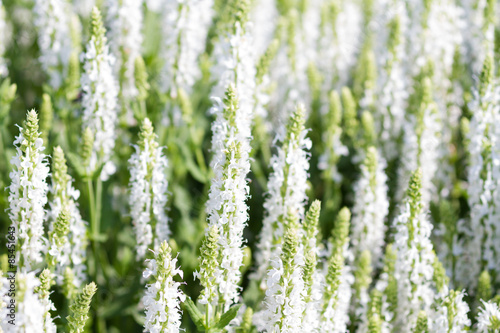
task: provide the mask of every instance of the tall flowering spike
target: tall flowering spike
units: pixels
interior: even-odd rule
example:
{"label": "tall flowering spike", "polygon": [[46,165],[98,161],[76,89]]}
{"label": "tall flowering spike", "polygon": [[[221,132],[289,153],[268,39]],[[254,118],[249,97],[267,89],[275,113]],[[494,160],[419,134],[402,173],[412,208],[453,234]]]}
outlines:
{"label": "tall flowering spike", "polygon": [[468,317],[469,307],[463,298],[466,295],[462,292],[451,290],[440,302],[436,310],[432,312],[431,316],[430,327],[430,332],[465,332],[470,330],[471,321]]}
{"label": "tall flowering spike", "polygon": [[401,201],[403,197],[403,191],[410,177],[412,172],[418,168],[422,168],[422,189],[423,203],[427,207],[436,191],[433,181],[438,168],[438,161],[439,129],[436,111],[436,105],[432,99],[433,87],[430,78],[424,77],[420,83],[421,87],[417,87],[419,100],[414,112],[407,113],[407,120],[404,125],[404,130],[405,134],[402,147],[403,155],[398,177],[399,181],[399,191],[396,198]]}
{"label": "tall flowering spike", "polygon": [[299,250],[300,242],[297,215],[291,209],[286,217],[285,228],[285,233],[283,237],[282,251],[271,260],[272,267],[268,272],[266,297],[264,301],[265,307],[263,311],[264,325],[259,330],[276,333],[283,332],[302,332],[302,328],[301,324],[305,308],[305,304],[303,300],[304,284],[302,277],[302,269],[299,262],[302,260]]}
{"label": "tall flowering spike", "polygon": [[209,28],[212,21],[214,0],[168,0],[161,3],[159,10],[165,19],[162,25],[162,32],[160,45],[163,65],[160,75],[161,90],[168,93],[174,99],[177,95],[178,89],[182,89],[188,93],[190,93],[195,82],[200,78],[201,74],[199,63],[199,57],[205,50],[205,46]]}
{"label": "tall flowering spike", "polygon": [[324,171],[326,179],[330,179],[339,184],[343,177],[338,171],[337,165],[341,156],[347,155],[348,151],[347,147],[341,142],[342,130],[341,126],[342,118],[342,107],[340,97],[338,91],[332,91],[329,95],[329,109],[327,119],[327,128],[323,134],[323,139],[325,143],[325,152],[320,156],[319,161],[318,168]]}
{"label": "tall flowering spike", "polygon": [[177,258],[172,258],[171,251],[167,241],[163,241],[158,250],[154,252],[155,259],[148,260],[148,267],[144,272],[143,277],[152,279],[152,283],[147,285],[145,294],[143,300],[145,306],[146,316],[144,326],[146,331],[153,332],[179,332],[181,321],[181,316],[180,303],[185,300],[185,295],[178,289],[181,284],[173,279],[177,275],[183,278],[183,273],[177,265]]}
{"label": "tall flowering spike", "polygon": [[224,305],[226,312],[233,303],[237,302],[240,289],[239,285],[241,278],[240,268],[243,264],[243,231],[248,219],[248,208],[246,201],[249,189],[246,177],[250,169],[249,155],[250,151],[250,123],[244,110],[239,107],[238,99],[234,85],[229,85],[223,104],[219,99],[215,98],[214,112],[216,113],[216,118],[212,125],[212,150],[214,154],[211,164],[214,174],[206,207],[209,227],[217,225],[220,234],[219,239],[218,274],[221,278],[218,282],[219,303]]}
{"label": "tall flowering spike", "polygon": [[91,34],[90,39],[87,45],[86,53],[83,55],[84,69],[81,79],[81,85],[83,92],[82,102],[83,110],[83,125],[82,129],[90,128],[93,133],[95,138],[90,159],[90,171],[94,172],[103,166],[101,173],[101,180],[107,180],[115,171],[115,167],[111,160],[116,138],[115,130],[117,123],[117,106],[118,86],[113,74],[112,69],[115,59],[109,52],[104,28],[99,10],[95,6],[92,11],[91,26]]}
{"label": "tall flowering spike", "polygon": [[430,238],[432,226],[426,215],[422,198],[422,172],[419,168],[411,177],[405,199],[399,215],[394,222],[396,230],[395,241],[395,250],[397,254],[395,266],[395,274],[397,278],[398,288],[397,328],[403,331],[410,331],[414,329],[419,315],[419,310],[423,309],[428,312],[435,296],[432,286],[432,281],[434,273],[433,264],[435,256]]}
{"label": "tall flowering spike", "polygon": [[[142,2],[133,0],[106,0],[107,12],[106,20],[109,27],[109,36],[111,51],[117,60],[114,65],[114,75],[119,79],[122,102],[126,103],[137,97],[139,92],[136,86],[134,72],[136,58],[140,56],[143,37],[141,32],[143,19]],[[122,106],[127,108],[127,104]]]}
{"label": "tall flowering spike", "polygon": [[70,315],[66,318],[68,322],[69,330],[72,333],[83,333],[84,331],[85,325],[89,317],[88,316],[92,299],[97,290],[97,286],[93,281],[91,283],[83,287],[82,291],[76,296],[73,302],[70,306]]}
{"label": "tall flowering spike", "polygon": [[[46,308],[38,293],[34,290],[40,286],[40,280],[35,276],[35,272],[18,272],[15,276],[15,293],[7,294],[12,281],[2,277],[3,286],[1,291],[6,291],[1,296],[6,304],[11,304],[15,302],[15,325],[10,324],[5,316],[0,322],[0,327],[5,332],[39,332],[45,328],[45,322]],[[53,330],[48,332],[55,332],[55,325]],[[8,313],[1,311],[3,315]]]}
{"label": "tall flowering spike", "polygon": [[389,208],[387,181],[387,177],[384,171],[385,167],[385,161],[373,146],[367,149],[365,160],[361,166],[361,177],[354,187],[354,191],[357,195],[357,199],[353,208],[353,215],[351,233],[351,238],[352,250],[355,257],[359,256],[365,249],[371,251],[372,263],[375,267],[381,267],[382,263],[383,249],[386,228],[385,223]]}
{"label": "tall flowering spike", "polygon": [[55,307],[49,297],[51,287],[54,283],[52,274],[49,269],[44,269],[39,277],[40,282],[39,286],[35,287],[34,291],[39,295],[40,302],[41,302],[44,308],[43,319],[44,322],[43,327],[43,332],[46,333],[51,332],[56,333],[56,327],[51,316],[50,311],[56,311]]}
{"label": "tall flowering spike", "polygon": [[170,234],[169,221],[165,211],[165,207],[167,203],[168,183],[166,179],[166,170],[168,162],[157,142],[152,123],[148,118],[145,118],[140,131],[138,145],[135,146],[135,152],[128,161],[130,173],[129,188],[130,186],[129,202],[131,209],[131,216],[137,243],[137,260],[144,259],[149,248],[157,249],[164,240],[168,240]]}
{"label": "tall flowering spike", "polygon": [[499,211],[496,203],[500,200],[499,183],[500,166],[497,162],[500,156],[500,146],[496,139],[500,134],[500,108],[498,102],[498,86],[493,74],[495,70],[492,56],[487,56],[484,63],[478,89],[473,91],[474,97],[469,106],[473,116],[470,125],[470,132],[468,136],[469,144],[468,199],[470,210],[470,224],[465,226],[463,231],[466,236],[463,246],[463,255],[459,258],[457,275],[463,285],[467,286],[473,290],[476,286],[480,272],[485,269],[495,272],[496,282],[500,281],[500,243],[497,239],[500,235],[500,223],[497,217]]}
{"label": "tall flowering spike", "polygon": [[282,146],[277,148],[276,154],[272,156],[270,163],[273,169],[268,181],[268,195],[264,204],[265,213],[263,222],[263,226],[257,246],[258,250],[256,254],[256,270],[254,278],[261,282],[261,288],[266,289],[264,278],[269,266],[269,261],[279,253],[280,249],[279,245],[284,233],[284,220],[288,210],[296,212],[301,219],[304,215],[304,205],[307,200],[306,194],[309,164],[309,155],[307,150],[311,148],[311,141],[306,137],[307,131],[304,126],[305,120],[305,108],[299,104],[289,121],[285,136],[278,135],[276,139],[282,142]]}
{"label": "tall flowering spike", "polygon": [[47,202],[47,195],[48,187],[46,180],[49,173],[46,157],[43,153],[45,147],[38,131],[38,116],[34,109],[27,112],[27,118],[23,128],[20,128],[20,133],[16,138],[14,142],[16,154],[11,161],[14,170],[10,173],[11,183],[9,190],[9,216],[16,233],[16,261],[20,271],[29,271],[42,261],[42,252],[45,248],[44,227],[44,207]]}
{"label": "tall flowering spike", "polygon": [[303,229],[303,241],[304,263],[303,270],[304,292],[304,301],[306,305],[302,326],[314,332],[318,331],[320,326],[321,303],[322,293],[322,274],[317,268],[319,251],[317,242],[319,215],[320,215],[321,203],[319,200],[314,200],[306,214],[302,225]]}
{"label": "tall flowering spike", "polygon": [[35,0],[33,9],[35,18],[34,23],[38,30],[38,45],[41,53],[40,60],[42,67],[49,77],[49,82],[53,89],[57,90],[61,87],[67,74],[68,67],[72,46],[70,31],[70,12],[69,3],[64,0]]}
{"label": "tall flowering spike", "polygon": [[199,303],[207,305],[209,313],[207,314],[210,319],[212,315],[213,305],[217,303],[218,298],[217,281],[219,274],[217,267],[219,234],[219,230],[217,225],[212,225],[209,229],[206,235],[200,250],[200,255],[199,259],[200,265],[199,271],[194,274],[199,279],[203,289],[198,300]]}
{"label": "tall flowering spike", "polygon": [[321,320],[320,327],[325,331],[339,333],[346,331],[349,320],[348,312],[351,298],[350,273],[348,269],[345,265],[345,256],[347,252],[349,227],[351,215],[347,208],[342,208],[338,214],[329,244],[331,249],[326,270],[322,301]]}
{"label": "tall flowering spike", "polygon": [[53,151],[52,165],[52,180],[50,188],[51,199],[49,203],[50,208],[47,213],[49,222],[49,253],[55,266],[55,275],[57,284],[62,285],[64,273],[66,267],[71,267],[75,277],[73,283],[78,289],[86,278],[86,251],[88,242],[87,235],[87,224],[82,218],[79,210],[77,201],[80,194],[73,186],[73,181],[68,172],[66,160],[62,147],[56,146]]}
{"label": "tall flowering spike", "polygon": [[483,304],[479,311],[477,318],[477,333],[496,333],[500,331],[500,309],[498,304],[492,301],[487,302],[483,301],[482,304]]}

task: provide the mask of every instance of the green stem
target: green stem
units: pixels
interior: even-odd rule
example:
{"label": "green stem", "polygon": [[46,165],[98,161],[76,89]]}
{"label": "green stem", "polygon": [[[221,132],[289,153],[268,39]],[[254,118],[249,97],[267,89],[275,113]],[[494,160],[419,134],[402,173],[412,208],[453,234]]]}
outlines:
{"label": "green stem", "polygon": [[92,181],[92,180],[89,176],[89,178],[87,181],[88,192],[89,196],[90,214],[91,229],[94,240],[97,234],[96,232],[95,209],[94,204],[95,206],[94,193]]}
{"label": "green stem", "polygon": [[102,181],[99,176],[97,180],[96,189],[96,199],[95,197],[96,202],[95,206],[96,210],[96,232],[95,236],[99,236],[101,232],[100,227],[101,218],[102,202]]}

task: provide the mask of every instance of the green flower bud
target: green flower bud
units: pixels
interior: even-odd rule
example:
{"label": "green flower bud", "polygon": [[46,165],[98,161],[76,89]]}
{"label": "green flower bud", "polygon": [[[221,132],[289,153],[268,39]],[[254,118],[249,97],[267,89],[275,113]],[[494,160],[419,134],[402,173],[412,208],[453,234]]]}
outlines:
{"label": "green flower bud", "polygon": [[239,333],[250,333],[252,328],[253,311],[251,307],[247,307],[243,315],[242,322],[240,328],[236,331]]}
{"label": "green flower bud", "polygon": [[368,288],[372,280],[371,277],[372,270],[371,263],[371,254],[369,250],[364,250],[358,258],[356,258],[355,268],[354,275],[355,280],[352,288],[356,291],[356,296],[359,297],[362,290]]}
{"label": "green flower bud", "polygon": [[40,283],[40,285],[36,287],[34,291],[40,296],[40,299],[43,299],[48,300],[50,293],[51,286],[55,284],[51,271],[48,269],[44,269],[40,275],[39,277]]}
{"label": "green flower bud", "polygon": [[179,105],[182,112],[182,118],[185,123],[189,125],[193,122],[193,109],[190,98],[189,97],[187,93],[181,88],[179,88],[178,93],[178,97],[177,95]]}
{"label": "green flower bud", "polygon": [[88,319],[88,315],[90,308],[90,304],[94,295],[97,290],[96,283],[92,282],[83,288],[82,292],[77,295],[74,301],[70,307],[70,314],[67,318],[70,333],[83,333],[84,331],[85,325]]}
{"label": "green flower bud", "polygon": [[484,8],[484,20],[483,31],[485,31],[490,27],[488,26],[493,25],[495,24],[496,6],[496,1],[494,0],[487,0],[486,6]]}
{"label": "green flower bud", "polygon": [[[54,223],[52,232],[49,234],[49,238],[50,248],[55,247],[59,252],[67,241],[67,236],[69,232],[70,218],[71,218],[70,213],[67,207],[63,206],[55,222]],[[49,267],[54,267],[56,264],[57,256],[52,256],[50,253],[47,258]]]}
{"label": "green flower bud", "polygon": [[433,280],[436,286],[437,291],[439,292],[443,291],[447,287],[449,283],[449,279],[446,274],[446,271],[443,265],[435,253],[434,252],[434,257],[433,268],[434,272],[433,276]]}
{"label": "green flower bud", "polygon": [[56,146],[53,151],[52,166],[52,178],[59,191],[56,192],[65,191],[68,182],[71,178],[68,173],[67,165],[65,156],[63,151],[60,146]]}
{"label": "green flower bud", "polygon": [[273,59],[275,58],[279,48],[279,40],[274,38],[267,48],[264,54],[260,58],[256,67],[256,82],[257,86],[261,84],[265,75],[269,72],[270,65]]}
{"label": "green flower bud", "polygon": [[420,311],[419,315],[418,316],[416,326],[414,332],[417,333],[429,333],[428,326],[428,319],[427,315],[425,311]]}
{"label": "green flower bud", "polygon": [[66,96],[68,100],[73,100],[77,98],[79,93],[80,81],[80,62],[78,52],[73,51],[70,56],[69,60],[68,69],[68,73],[66,79]]}
{"label": "green flower bud", "polygon": [[318,69],[314,63],[315,62],[310,62],[307,68],[307,75],[309,84],[309,88],[311,92],[311,96],[315,99],[319,98],[319,96],[321,92],[321,87],[323,79],[321,72]]}
{"label": "green flower bud", "polygon": [[147,145],[153,156],[154,152],[157,148],[159,144],[155,141],[156,137],[152,123],[149,119],[150,118],[145,118],[143,121],[140,132],[139,133],[139,139],[138,144],[141,150],[145,151]]}
{"label": "green flower bud", "polygon": [[63,294],[67,300],[72,300],[75,294],[76,290],[74,283],[75,276],[73,271],[70,267],[66,267],[63,273],[63,284],[62,286]]}
{"label": "green flower bud", "polygon": [[[305,239],[307,240],[316,238],[318,233],[318,226],[321,207],[321,200],[314,200],[306,214],[303,226],[305,233]],[[307,243],[306,246],[307,248]]]}
{"label": "green flower bud", "polygon": [[397,308],[398,298],[398,292],[397,281],[394,274],[395,270],[396,257],[396,253],[393,249],[393,244],[388,244],[386,248],[384,262],[383,273],[387,275],[388,280],[388,284],[384,292],[386,296],[387,302],[389,306],[388,310],[394,314]]}
{"label": "green flower bud", "polygon": [[336,129],[341,124],[342,118],[342,107],[340,99],[340,97],[337,91],[333,90],[332,90],[329,95],[329,104],[328,123],[328,127],[329,131],[332,129]]}
{"label": "green flower bud", "polygon": [[139,56],[134,59],[134,75],[135,83],[138,93],[137,100],[142,101],[146,100],[149,92],[150,86],[148,82],[148,76],[145,63],[142,57]]}
{"label": "green flower bud", "polygon": [[419,167],[412,175],[410,179],[409,184],[407,191],[407,199],[410,205],[410,212],[411,216],[409,220],[416,218],[423,208],[422,203],[422,172]]}
{"label": "green flower bud", "polygon": [[281,257],[283,264],[284,270],[287,271],[287,270],[291,271],[293,267],[293,262],[296,255],[298,251],[299,244],[298,223],[298,219],[296,213],[289,211],[286,217],[285,226],[285,231],[283,239],[283,245]]}
{"label": "green flower bud", "polygon": [[106,31],[103,24],[102,19],[101,13],[97,7],[93,7],[91,15],[91,25],[90,30],[91,38],[93,38],[95,42],[96,50],[96,54],[102,54],[107,40],[105,35]]}
{"label": "green flower bud", "polygon": [[91,129],[88,127],[84,130],[83,134],[82,143],[81,154],[81,158],[83,162],[83,166],[87,169],[90,165],[90,159],[91,159],[94,142],[94,134]]}
{"label": "green flower bud", "polygon": [[493,57],[488,53],[485,58],[484,61],[482,70],[479,81],[479,94],[481,97],[485,95],[487,90],[491,85],[493,81],[494,70],[494,66]]}
{"label": "green flower bud", "polygon": [[343,254],[343,250],[345,245],[348,241],[349,230],[350,224],[351,214],[348,208],[346,206],[340,210],[337,217],[336,222],[332,231],[331,241],[333,254],[338,254],[342,256]]}
{"label": "green flower bud", "polygon": [[343,109],[344,110],[343,115],[343,131],[347,137],[354,143],[358,129],[358,121],[357,116],[356,103],[350,89],[347,87],[343,87],[341,93]]}
{"label": "green flower bud", "polygon": [[368,333],[381,333],[382,329],[382,319],[381,319],[379,314],[378,313],[374,313],[369,317],[368,326]]}
{"label": "green flower bud", "polygon": [[293,137],[296,144],[298,142],[297,138],[299,138],[301,134],[305,129],[306,112],[303,104],[298,104],[296,108],[289,121],[287,129],[287,136],[283,144],[284,147],[287,147]]}
{"label": "green flower bud", "polygon": [[42,137],[44,143],[48,143],[48,139],[50,131],[52,127],[53,119],[53,113],[54,113],[51,99],[48,94],[44,93],[42,97],[42,102],[40,110],[40,129]]}
{"label": "green flower bud", "polygon": [[25,140],[21,143],[21,149],[25,152],[28,146],[34,146],[36,141],[40,136],[39,129],[39,125],[38,116],[35,110],[33,109],[27,112],[27,116],[22,133]]}
{"label": "green flower bud", "polygon": [[198,275],[201,284],[204,288],[201,293],[202,295],[207,292],[211,295],[204,295],[210,304],[216,299],[217,295],[215,276],[215,273],[218,266],[217,257],[218,259],[218,250],[219,230],[216,224],[211,226],[207,235],[204,240],[200,250],[200,255],[199,259],[200,265],[200,269]]}
{"label": "green flower bud", "polygon": [[364,111],[362,114],[361,121],[362,134],[363,142],[363,146],[366,150],[369,146],[374,146],[376,143],[376,137],[374,122],[372,114],[368,111]]}
{"label": "green flower bud", "polygon": [[480,274],[479,278],[477,290],[476,295],[476,300],[479,305],[481,300],[482,300],[486,302],[490,300],[493,292],[492,285],[491,277],[488,271],[489,270],[485,270]]}
{"label": "green flower bud", "polygon": [[[340,279],[344,265],[344,257],[340,254],[333,254],[329,259],[327,272],[325,280],[325,286],[323,294],[323,305],[322,314],[328,309],[328,305],[329,301],[335,294],[339,287],[341,282]],[[332,307],[336,307],[336,299]]]}

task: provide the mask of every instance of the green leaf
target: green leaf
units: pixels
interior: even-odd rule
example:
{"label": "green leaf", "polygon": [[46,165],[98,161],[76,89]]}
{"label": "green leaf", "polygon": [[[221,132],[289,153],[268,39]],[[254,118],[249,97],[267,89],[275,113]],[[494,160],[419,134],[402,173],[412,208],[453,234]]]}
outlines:
{"label": "green leaf", "polygon": [[229,310],[222,315],[219,321],[214,327],[215,329],[219,329],[221,330],[225,328],[230,322],[232,320],[236,317],[237,313],[241,306],[241,304],[237,304],[237,305],[232,306]]}
{"label": "green leaf", "polygon": [[185,301],[183,302],[184,306],[187,310],[191,318],[197,327],[199,331],[206,331],[206,328],[204,324],[204,318],[202,314],[194,303],[190,297],[187,297]]}

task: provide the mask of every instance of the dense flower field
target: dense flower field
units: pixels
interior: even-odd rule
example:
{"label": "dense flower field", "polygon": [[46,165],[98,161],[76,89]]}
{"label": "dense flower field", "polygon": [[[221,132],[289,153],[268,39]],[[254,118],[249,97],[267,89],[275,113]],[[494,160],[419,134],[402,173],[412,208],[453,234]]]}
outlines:
{"label": "dense flower field", "polygon": [[0,332],[205,332],[420,333],[500,333],[500,13],[495,0],[0,0],[0,271]]}

